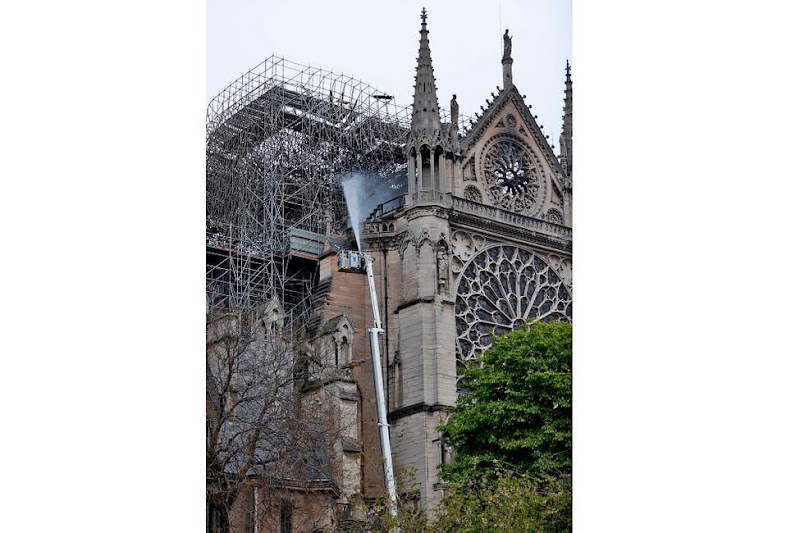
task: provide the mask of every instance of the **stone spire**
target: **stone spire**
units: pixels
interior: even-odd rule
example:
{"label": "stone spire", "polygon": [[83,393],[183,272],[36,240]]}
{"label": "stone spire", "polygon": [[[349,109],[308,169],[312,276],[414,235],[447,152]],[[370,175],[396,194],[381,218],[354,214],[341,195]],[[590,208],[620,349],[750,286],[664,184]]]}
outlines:
{"label": "stone spire", "polygon": [[428,15],[423,7],[421,17],[422,21],[420,33],[420,42],[416,72],[416,80],[411,127],[411,132],[440,132],[441,126],[436,89],[429,44],[426,20]]}
{"label": "stone spire", "polygon": [[563,112],[564,111],[562,132],[560,138],[560,153],[559,158],[562,166],[566,172],[567,176],[571,176],[572,164],[572,83],[569,63],[567,60],[566,69],[566,80],[564,104]]}

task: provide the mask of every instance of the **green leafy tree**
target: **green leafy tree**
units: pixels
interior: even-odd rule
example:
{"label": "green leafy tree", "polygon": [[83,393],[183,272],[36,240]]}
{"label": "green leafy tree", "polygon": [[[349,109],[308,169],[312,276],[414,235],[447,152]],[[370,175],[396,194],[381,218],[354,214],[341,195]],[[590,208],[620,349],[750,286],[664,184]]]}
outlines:
{"label": "green leafy tree", "polygon": [[495,339],[494,345],[479,358],[466,364],[463,375],[463,385],[468,392],[460,397],[443,429],[456,449],[455,462],[442,468],[445,481],[457,481],[463,478],[469,479],[499,469],[534,475],[549,473],[571,474],[571,324],[559,322],[534,322],[524,328]]}
{"label": "green leafy tree", "polygon": [[571,531],[571,379],[572,333],[570,324],[558,322],[534,322],[521,329],[494,340],[494,345],[479,358],[464,365],[462,383],[467,392],[460,397],[448,420],[441,428],[447,435],[456,452],[454,462],[442,467],[442,476],[449,486],[436,523],[436,531]]}
{"label": "green leafy tree", "polygon": [[571,476],[565,475],[557,477],[542,474],[536,478],[523,474],[512,474],[506,470],[493,477],[484,476],[451,484],[440,507],[437,519],[430,531],[443,532],[516,532],[529,531],[562,533],[571,530]]}

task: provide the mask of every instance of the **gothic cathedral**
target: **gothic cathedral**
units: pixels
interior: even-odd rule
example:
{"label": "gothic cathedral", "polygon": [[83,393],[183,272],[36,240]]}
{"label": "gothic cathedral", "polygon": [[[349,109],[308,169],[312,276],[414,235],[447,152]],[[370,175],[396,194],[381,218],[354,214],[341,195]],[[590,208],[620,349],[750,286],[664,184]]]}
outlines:
{"label": "gothic cathedral", "polygon": [[[491,336],[512,331],[526,319],[572,320],[571,204],[572,90],[568,64],[567,69],[563,128],[560,140],[560,153],[557,157],[513,82],[511,40],[506,30],[502,69],[502,89],[466,134],[459,133],[456,94],[450,102],[451,123],[441,122],[425,13],[423,9],[417,62],[412,121],[406,145],[408,190],[402,199],[379,206],[362,225],[362,249],[372,256],[386,334],[382,341],[394,470],[411,478],[405,497],[415,498],[423,509],[432,509],[444,493],[437,470],[451,452],[437,427],[445,420],[447,407],[455,404],[459,390],[459,365],[481,354],[491,343]],[[339,381],[357,383],[361,392],[358,409],[361,449],[343,464],[353,472],[353,489],[359,485],[357,471],[361,471],[361,490],[368,493],[382,488],[374,389],[371,384],[367,329],[372,319],[365,277],[337,271],[333,250],[321,260],[317,310],[330,335],[342,335],[350,357],[349,377]],[[342,409],[357,395],[355,385],[341,386]]]}

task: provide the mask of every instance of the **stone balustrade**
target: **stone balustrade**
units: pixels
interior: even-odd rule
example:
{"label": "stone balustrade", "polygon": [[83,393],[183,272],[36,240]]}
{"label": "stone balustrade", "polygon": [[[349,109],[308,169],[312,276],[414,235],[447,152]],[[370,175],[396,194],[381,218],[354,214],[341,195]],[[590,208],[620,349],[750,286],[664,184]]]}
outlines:
{"label": "stone balustrade", "polygon": [[[411,195],[407,195],[404,203],[399,202],[395,199],[391,200],[391,205],[382,205],[376,210],[377,214],[382,215],[405,204],[409,206],[430,205],[437,205],[452,209],[456,211],[475,215],[514,226],[528,229],[545,234],[552,235],[567,240],[572,240],[572,231],[569,227],[528,216],[504,210],[500,208],[467,200],[445,193],[430,191],[422,191]],[[362,227],[366,233],[379,232],[380,225],[364,223]]]}

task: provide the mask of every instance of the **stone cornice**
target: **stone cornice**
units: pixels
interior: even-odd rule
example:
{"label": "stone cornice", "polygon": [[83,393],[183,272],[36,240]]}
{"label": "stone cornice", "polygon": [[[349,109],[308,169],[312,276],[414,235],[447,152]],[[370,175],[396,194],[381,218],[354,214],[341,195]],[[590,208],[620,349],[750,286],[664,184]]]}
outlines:
{"label": "stone cornice", "polygon": [[571,239],[565,239],[539,232],[534,230],[508,224],[461,212],[453,212],[450,219],[451,229],[470,229],[478,231],[494,238],[504,238],[522,244],[533,244],[548,249],[571,255],[572,246]]}
{"label": "stone cornice", "polygon": [[[381,252],[384,250],[390,250],[397,249],[405,238],[406,230],[395,232],[371,232],[366,230],[362,232],[362,250],[369,252]],[[365,227],[368,223],[364,223]]]}
{"label": "stone cornice", "polygon": [[426,303],[434,303],[435,300],[432,298],[418,298],[416,299],[401,303],[402,304],[398,305],[394,312],[396,314],[403,309],[413,306],[417,304]]}
{"label": "stone cornice", "polygon": [[404,215],[407,220],[411,220],[424,216],[436,216],[441,218],[448,219],[452,222],[458,221],[505,234],[515,233],[529,237],[533,236],[546,236],[554,242],[563,243],[571,243],[573,230],[569,227],[528,216],[504,210],[500,208],[474,202],[449,194],[437,193],[436,197],[427,198],[425,192],[413,196],[421,202],[415,205],[411,202]]}
{"label": "stone cornice", "polygon": [[446,411],[449,407],[438,403],[432,405],[421,402],[416,404],[397,409],[389,413],[388,418],[390,422],[393,422],[406,417],[423,412],[433,412]]}
{"label": "stone cornice", "polygon": [[[428,216],[433,216],[450,221],[452,226],[474,229],[490,235],[502,236],[516,241],[535,243],[541,246],[562,252],[571,252],[572,228],[544,220],[504,210],[500,208],[470,201],[450,194],[425,192],[413,195],[406,205],[406,210],[397,213],[408,221]],[[390,249],[400,246],[406,233],[405,228],[390,234],[365,234],[365,248],[372,250],[380,250],[384,242]]]}
{"label": "stone cornice", "polygon": [[560,240],[571,241],[572,237],[572,231],[570,227],[565,226],[533,217],[507,211],[500,208],[466,200],[458,197],[452,197],[452,212],[475,216],[480,220],[486,220],[486,224],[497,222],[516,228],[530,229],[534,232],[550,235]]}

